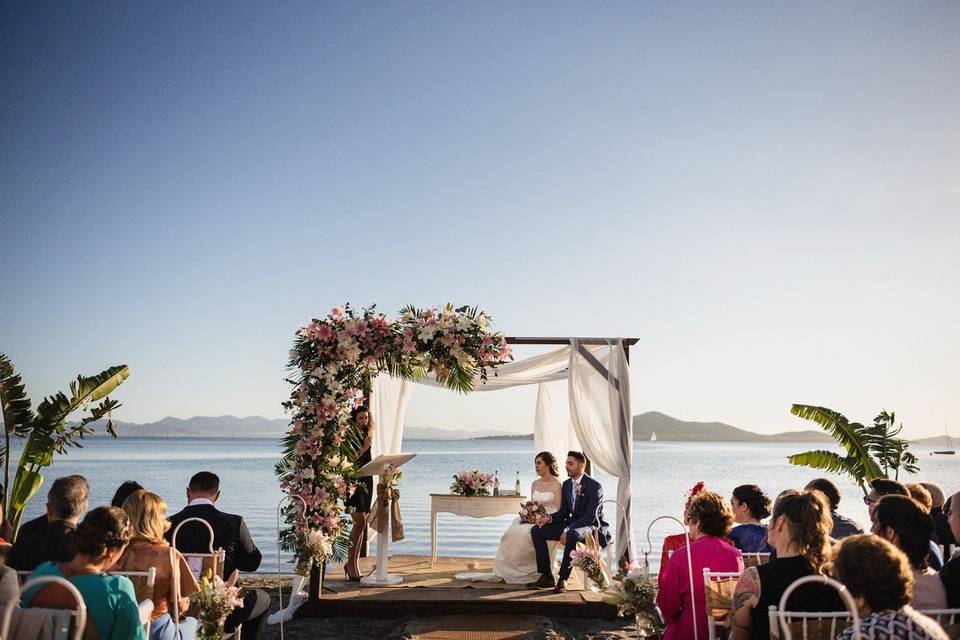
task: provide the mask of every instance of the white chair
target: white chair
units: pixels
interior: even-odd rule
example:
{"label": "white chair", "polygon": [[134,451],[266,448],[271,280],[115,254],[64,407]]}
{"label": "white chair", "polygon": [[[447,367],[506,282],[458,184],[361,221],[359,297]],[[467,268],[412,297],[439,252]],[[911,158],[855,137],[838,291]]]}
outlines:
{"label": "white chair", "polygon": [[[131,580],[134,586],[136,597],[139,603],[141,621],[144,625],[146,634],[149,635],[151,621],[150,617],[154,608],[154,604],[152,600],[154,587],[156,578],[156,567],[151,567],[145,571],[109,571],[108,575],[124,576]],[[146,617],[144,620],[144,613],[145,609],[149,604],[149,608],[146,612]]]}
{"label": "white chair", "polygon": [[[80,640],[83,636],[87,618],[87,610],[82,596],[75,586],[66,579],[56,576],[41,576],[29,580],[20,587],[17,601],[26,590],[51,584],[57,584],[64,588],[75,600],[77,604],[77,608],[72,610],[52,609],[22,609],[17,606],[17,602],[8,602],[3,613],[2,624],[0,628],[0,638],[11,638],[10,631],[14,616],[43,615],[51,616],[58,627],[55,633],[65,637],[68,633],[75,640]],[[68,616],[62,615],[65,611],[70,611]]]}
{"label": "white chair", "polygon": [[[789,585],[780,599],[779,607],[770,606],[768,612],[771,638],[782,638],[786,640],[792,640],[794,624],[799,627],[803,640],[832,639],[849,626],[853,626],[852,640],[862,640],[858,610],[852,596],[843,584],[833,579],[818,575],[811,575],[800,578]],[[809,583],[820,583],[836,589],[847,608],[846,612],[793,612],[785,610],[790,596],[799,586]]]}
{"label": "white chair", "polygon": [[723,622],[733,607],[733,598],[735,586],[741,575],[741,572],[713,572],[708,568],[704,568],[703,573],[708,635],[709,640],[718,640],[717,627],[723,627]]}
{"label": "white chair", "polygon": [[691,598],[691,613],[693,624],[693,640],[698,640],[697,624],[697,606],[695,600],[695,594],[691,548],[690,550],[691,542],[686,525],[676,517],[664,515],[656,518],[650,522],[646,533],[647,545],[647,550],[644,552],[646,569],[649,571],[649,558],[652,552],[652,541],[650,534],[654,524],[661,520],[670,520],[680,525],[686,540],[685,548],[686,552],[688,567],[689,583]]}
{"label": "white chair", "polygon": [[754,567],[766,564],[770,561],[771,553],[753,552],[742,552],[742,555],[745,567]]}
{"label": "white chair", "polygon": [[285,610],[283,602],[282,583],[281,540],[281,525],[280,520],[282,508],[285,503],[295,498],[302,503],[303,509],[301,516],[307,512],[307,505],[303,497],[296,495],[286,495],[279,502],[277,506],[277,567],[279,610],[274,614],[279,620],[281,640],[284,639],[284,621],[292,616],[306,598],[301,592],[308,579],[298,574],[293,576],[290,600],[288,604],[289,612]]}
{"label": "white chair", "polygon": [[960,638],[960,608],[944,609],[918,610],[918,612],[933,619],[940,625],[950,638]]}

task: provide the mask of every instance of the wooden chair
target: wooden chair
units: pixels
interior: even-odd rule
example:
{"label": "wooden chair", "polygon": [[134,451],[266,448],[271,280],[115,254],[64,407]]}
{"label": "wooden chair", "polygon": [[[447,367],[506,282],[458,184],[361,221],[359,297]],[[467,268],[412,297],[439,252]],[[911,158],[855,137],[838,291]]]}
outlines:
{"label": "wooden chair", "polygon": [[727,631],[724,625],[724,621],[733,608],[734,589],[741,575],[741,572],[713,572],[708,568],[704,568],[703,573],[708,636],[709,640],[716,640],[727,636]]}
{"label": "wooden chair", "polygon": [[[16,600],[6,603],[0,628],[0,638],[13,638],[10,632],[12,627],[15,631],[19,624],[26,622],[27,617],[42,616],[50,619],[55,636],[69,637],[73,640],[80,640],[84,638],[87,619],[87,610],[82,596],[75,586],[66,579],[56,576],[42,576],[29,580],[21,586]],[[54,583],[73,598],[75,606],[69,609],[47,608],[21,608],[17,606],[20,598],[25,591],[37,587],[44,587]]]}
{"label": "wooden chair", "polygon": [[[825,576],[811,575],[800,578],[789,585],[780,599],[779,607],[771,606],[768,611],[771,639],[792,640],[795,633],[804,640],[832,640],[848,627],[854,626],[852,640],[862,640],[862,635],[859,628],[860,620],[854,600],[843,584]],[[845,612],[793,612],[786,610],[789,597],[797,587],[809,583],[821,583],[836,589],[847,608]]]}

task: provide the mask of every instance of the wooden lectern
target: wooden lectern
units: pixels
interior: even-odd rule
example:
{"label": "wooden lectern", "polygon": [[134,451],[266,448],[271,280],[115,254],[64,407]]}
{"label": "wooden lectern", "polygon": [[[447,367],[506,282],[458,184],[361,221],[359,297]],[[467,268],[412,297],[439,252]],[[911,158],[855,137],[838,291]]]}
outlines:
{"label": "wooden lectern", "polygon": [[[385,530],[377,535],[377,568],[375,573],[361,579],[361,584],[371,586],[388,586],[402,582],[402,578],[398,576],[390,576],[388,572],[388,547],[390,536],[390,511],[388,507],[386,525]],[[417,454],[397,454],[393,455],[380,455],[358,471],[358,476],[378,476],[382,475],[391,468],[397,468],[414,458]]]}

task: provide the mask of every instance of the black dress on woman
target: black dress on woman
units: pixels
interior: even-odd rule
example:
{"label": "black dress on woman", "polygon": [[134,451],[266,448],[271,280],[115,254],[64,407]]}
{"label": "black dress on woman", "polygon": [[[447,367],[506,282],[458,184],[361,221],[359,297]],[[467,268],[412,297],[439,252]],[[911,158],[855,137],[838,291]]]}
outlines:
{"label": "black dress on woman", "polygon": [[[355,487],[355,493],[345,501],[345,507],[352,508],[355,512],[366,513],[370,513],[371,507],[373,488],[373,476],[361,477]],[[364,453],[359,456],[356,462],[357,467],[361,467],[372,461],[371,450],[368,448]]]}

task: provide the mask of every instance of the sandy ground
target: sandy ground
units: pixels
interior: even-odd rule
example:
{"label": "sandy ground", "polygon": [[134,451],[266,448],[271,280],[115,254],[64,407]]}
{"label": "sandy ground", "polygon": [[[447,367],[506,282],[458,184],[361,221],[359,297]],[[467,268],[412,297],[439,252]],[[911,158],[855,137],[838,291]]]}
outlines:
{"label": "sandy ground", "polygon": [[[336,618],[294,620],[284,624],[283,638],[290,640],[367,640],[373,638],[380,640],[414,640],[422,634],[431,632],[433,638],[438,630],[470,629],[478,631],[485,628],[485,622],[469,616],[446,616],[441,618],[416,618],[386,619]],[[491,637],[509,638],[513,640],[617,640],[635,637],[633,620],[601,620],[539,617],[535,616],[505,616],[497,619],[499,629],[514,629],[522,632],[506,635],[492,632]],[[245,576],[244,585],[251,588],[263,588],[269,592],[273,600],[272,612],[278,609],[277,578]],[[263,639],[280,639],[280,626],[267,626]],[[289,588],[284,588],[284,601],[289,596]]]}

